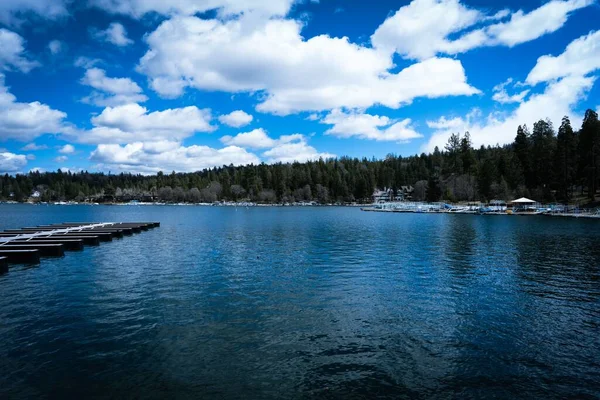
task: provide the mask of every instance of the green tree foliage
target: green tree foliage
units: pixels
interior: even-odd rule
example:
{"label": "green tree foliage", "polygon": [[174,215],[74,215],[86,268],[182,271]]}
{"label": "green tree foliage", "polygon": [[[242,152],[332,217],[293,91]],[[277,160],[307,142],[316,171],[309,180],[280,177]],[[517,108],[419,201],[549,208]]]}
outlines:
{"label": "green tree foliage", "polygon": [[600,123],[596,112],[587,110],[581,130],[575,131],[567,117],[563,118],[557,137],[550,121],[542,120],[535,123],[531,135],[525,125],[518,127],[514,143],[504,146],[473,148],[469,133],[451,135],[443,151],[436,147],[432,153],[405,157],[389,154],[382,160],[349,158],[345,157],[301,163],[248,165],[236,167],[232,165],[190,173],[158,173],[153,176],[126,174],[35,172],[13,176],[6,174],[0,177],[0,200],[26,201],[34,190],[40,193],[40,201],[76,200],[95,201],[123,201],[136,200],[174,202],[212,202],[220,200],[242,201],[247,200],[269,203],[303,201],[316,201],[320,203],[351,202],[370,202],[374,188],[390,188],[397,193],[404,186],[414,186],[414,200],[437,200],[462,201],[501,199],[508,200],[513,197],[528,196],[540,201],[567,200],[573,196],[576,187],[594,200],[600,181]]}
{"label": "green tree foliage", "polygon": [[579,167],[580,175],[588,189],[588,197],[594,202],[600,174],[600,124],[597,113],[591,110],[587,110],[583,122],[579,135],[579,149],[580,163]]}
{"label": "green tree foliage", "polygon": [[554,173],[558,197],[562,199],[571,199],[573,192],[573,184],[576,179],[577,167],[578,163],[577,144],[578,138],[571,126],[569,118],[565,116],[558,131],[556,147],[556,151],[554,157]]}

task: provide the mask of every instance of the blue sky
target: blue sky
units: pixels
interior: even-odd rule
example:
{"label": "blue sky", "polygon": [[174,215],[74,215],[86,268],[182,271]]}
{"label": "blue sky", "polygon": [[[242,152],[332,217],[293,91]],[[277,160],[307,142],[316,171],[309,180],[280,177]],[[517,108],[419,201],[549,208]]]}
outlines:
{"label": "blue sky", "polygon": [[502,144],[513,140],[518,125],[549,117],[557,126],[563,115],[569,115],[577,127],[586,108],[600,108],[600,90],[597,81],[600,68],[600,6],[593,0],[514,1],[464,0],[363,1],[225,0],[83,0],[13,0],[0,4],[0,173],[58,169],[146,173],[196,170],[219,165],[303,160],[334,156],[383,157],[389,153],[409,155],[442,147],[451,133],[469,131],[476,146]]}

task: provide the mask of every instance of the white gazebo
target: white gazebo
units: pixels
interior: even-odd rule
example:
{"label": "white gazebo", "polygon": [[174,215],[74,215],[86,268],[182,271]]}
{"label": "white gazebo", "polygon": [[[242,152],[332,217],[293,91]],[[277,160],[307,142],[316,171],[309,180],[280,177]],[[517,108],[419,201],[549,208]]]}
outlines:
{"label": "white gazebo", "polygon": [[513,200],[511,203],[513,207],[513,211],[519,213],[531,213],[536,211],[538,203],[536,201],[523,197],[516,200]]}
{"label": "white gazebo", "polygon": [[529,205],[533,205],[537,203],[536,201],[523,197],[516,200],[513,200],[511,203],[514,205],[519,205],[524,206]]}

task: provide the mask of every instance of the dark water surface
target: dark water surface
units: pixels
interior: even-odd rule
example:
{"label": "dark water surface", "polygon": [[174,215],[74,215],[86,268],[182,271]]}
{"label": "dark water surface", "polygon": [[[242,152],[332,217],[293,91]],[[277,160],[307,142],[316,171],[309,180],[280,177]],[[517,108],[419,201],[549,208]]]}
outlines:
{"label": "dark water surface", "polygon": [[599,398],[600,390],[600,221],[523,217],[365,213],[353,208],[237,208],[154,206],[122,207],[0,205],[0,229],[66,221],[160,221],[162,227],[53,259],[44,259],[38,267],[15,266],[0,278],[0,398],[118,398]]}

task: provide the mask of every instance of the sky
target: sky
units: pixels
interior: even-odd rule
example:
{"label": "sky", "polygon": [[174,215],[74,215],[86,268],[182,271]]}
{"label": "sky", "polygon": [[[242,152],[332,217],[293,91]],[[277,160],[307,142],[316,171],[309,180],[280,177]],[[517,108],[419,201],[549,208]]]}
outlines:
{"label": "sky", "polygon": [[566,114],[577,128],[586,109],[600,110],[600,5],[597,0],[415,0],[409,1],[289,0],[0,0],[0,173],[16,174],[31,171],[97,171],[115,173],[189,172],[217,166],[300,161],[340,156],[383,158],[390,153],[407,156],[443,147],[451,133],[469,132],[475,146],[511,143],[519,125],[549,118],[556,128]]}

